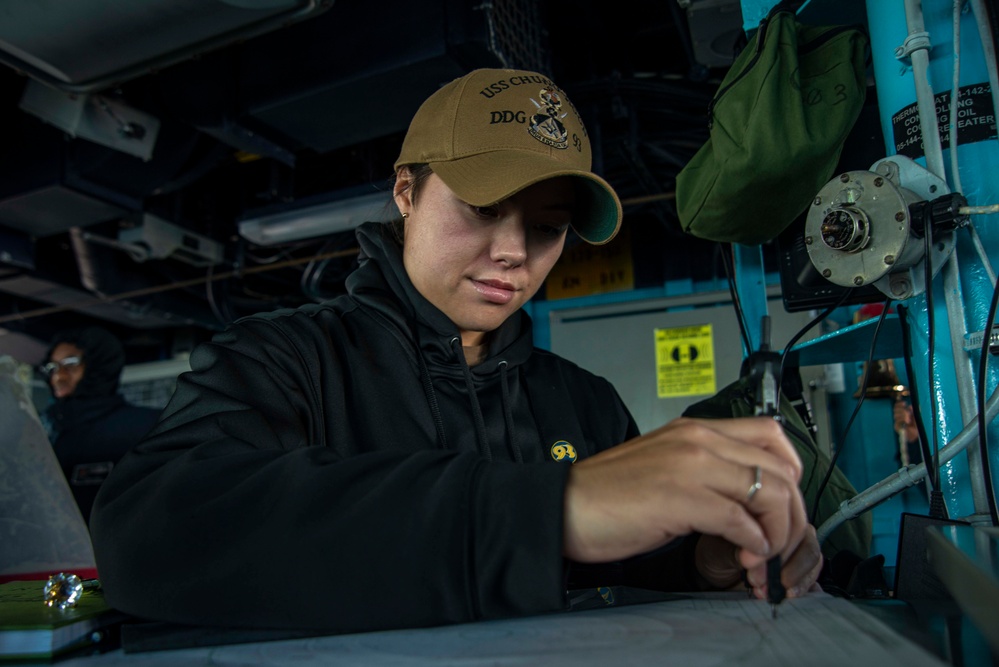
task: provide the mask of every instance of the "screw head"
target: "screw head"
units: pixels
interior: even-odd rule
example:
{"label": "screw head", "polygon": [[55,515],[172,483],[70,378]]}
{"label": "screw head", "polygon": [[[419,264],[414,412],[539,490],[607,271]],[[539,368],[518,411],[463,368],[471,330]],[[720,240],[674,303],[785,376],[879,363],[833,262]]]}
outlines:
{"label": "screw head", "polygon": [[850,178],[849,174],[845,173],[841,174],[840,178],[841,182],[847,182],[851,179]]}
{"label": "screw head", "polygon": [[880,187],[882,186],[884,182],[883,178],[879,177],[878,177],[874,179],[873,183],[875,187]]}
{"label": "screw head", "polygon": [[910,286],[907,280],[900,280],[896,281],[892,281],[890,287],[893,294],[898,297],[901,297],[907,294],[910,290]]}
{"label": "screw head", "polygon": [[824,269],[822,272],[823,277],[830,278],[831,274],[832,273],[830,269]]}
{"label": "screw head", "polygon": [[804,240],[804,241],[806,245],[810,245],[812,244],[814,240],[812,236],[806,236]]}
{"label": "screw head", "polygon": [[900,222],[904,221],[905,217],[905,213],[901,211],[900,211],[895,214],[895,221]]}
{"label": "screw head", "polygon": [[863,284],[864,283],[864,279],[860,276],[856,276],[853,281],[855,285],[859,286]]}
{"label": "screw head", "polygon": [[883,260],[886,265],[893,265],[895,262],[895,257],[892,255],[886,255]]}
{"label": "screw head", "polygon": [[817,206],[821,205],[822,201],[821,197],[816,197],[813,202],[813,205]]}

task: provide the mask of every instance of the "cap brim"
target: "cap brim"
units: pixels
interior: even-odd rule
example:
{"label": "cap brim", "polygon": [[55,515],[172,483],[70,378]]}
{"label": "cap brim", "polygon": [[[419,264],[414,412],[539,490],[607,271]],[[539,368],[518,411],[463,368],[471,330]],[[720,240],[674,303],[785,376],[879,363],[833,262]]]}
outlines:
{"label": "cap brim", "polygon": [[590,172],[565,167],[557,161],[535,152],[515,151],[492,151],[445,162],[432,162],[428,165],[460,199],[477,206],[491,205],[503,200],[531,185],[554,177],[567,176],[576,178],[582,187],[577,187],[578,211],[573,217],[572,227],[585,242],[598,245],[610,242],[620,229],[622,218],[622,206],[612,187],[600,177]]}

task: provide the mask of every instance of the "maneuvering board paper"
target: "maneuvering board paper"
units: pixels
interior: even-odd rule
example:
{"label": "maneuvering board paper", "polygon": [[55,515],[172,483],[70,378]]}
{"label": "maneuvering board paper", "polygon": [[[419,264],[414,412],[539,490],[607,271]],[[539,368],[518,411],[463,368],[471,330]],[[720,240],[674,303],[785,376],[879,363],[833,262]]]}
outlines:
{"label": "maneuvering board paper", "polygon": [[548,667],[574,667],[620,665],[680,665],[688,667],[731,665],[770,667],[864,666],[891,667],[945,666],[943,662],[844,599],[818,593],[782,602],[775,621],[766,602],[747,598],[744,593],[719,593],[663,602],[415,630],[392,631],[135,654],[112,653],[66,661],[62,665],[84,666],[237,665],[347,665],[365,667],[452,665],[470,667],[542,664]]}

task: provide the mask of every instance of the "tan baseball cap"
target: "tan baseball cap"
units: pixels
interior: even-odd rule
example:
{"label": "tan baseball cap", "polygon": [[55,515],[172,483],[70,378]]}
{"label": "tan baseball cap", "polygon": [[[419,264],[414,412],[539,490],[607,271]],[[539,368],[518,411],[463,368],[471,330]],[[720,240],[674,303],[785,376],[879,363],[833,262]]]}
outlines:
{"label": "tan baseball cap", "polygon": [[604,180],[592,172],[592,155],[588,136],[580,115],[561,90],[547,77],[536,72],[505,69],[478,69],[443,86],[423,103],[412,120],[395,167],[425,163],[461,199],[475,206],[492,205],[537,182],[559,176],[571,176],[580,179],[576,194],[581,200],[571,223],[577,234],[591,244],[602,244],[611,240],[620,228],[622,217],[621,204],[613,188]]}

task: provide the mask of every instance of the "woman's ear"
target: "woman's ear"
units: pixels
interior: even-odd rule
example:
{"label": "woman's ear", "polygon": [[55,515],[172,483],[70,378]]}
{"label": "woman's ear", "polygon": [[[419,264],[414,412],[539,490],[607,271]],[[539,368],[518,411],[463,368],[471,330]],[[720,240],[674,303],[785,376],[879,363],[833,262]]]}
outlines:
{"label": "woman's ear", "polygon": [[403,217],[407,217],[413,205],[411,193],[412,193],[413,177],[412,173],[407,166],[401,166],[396,173],[396,179],[393,188],[393,198],[400,213]]}

